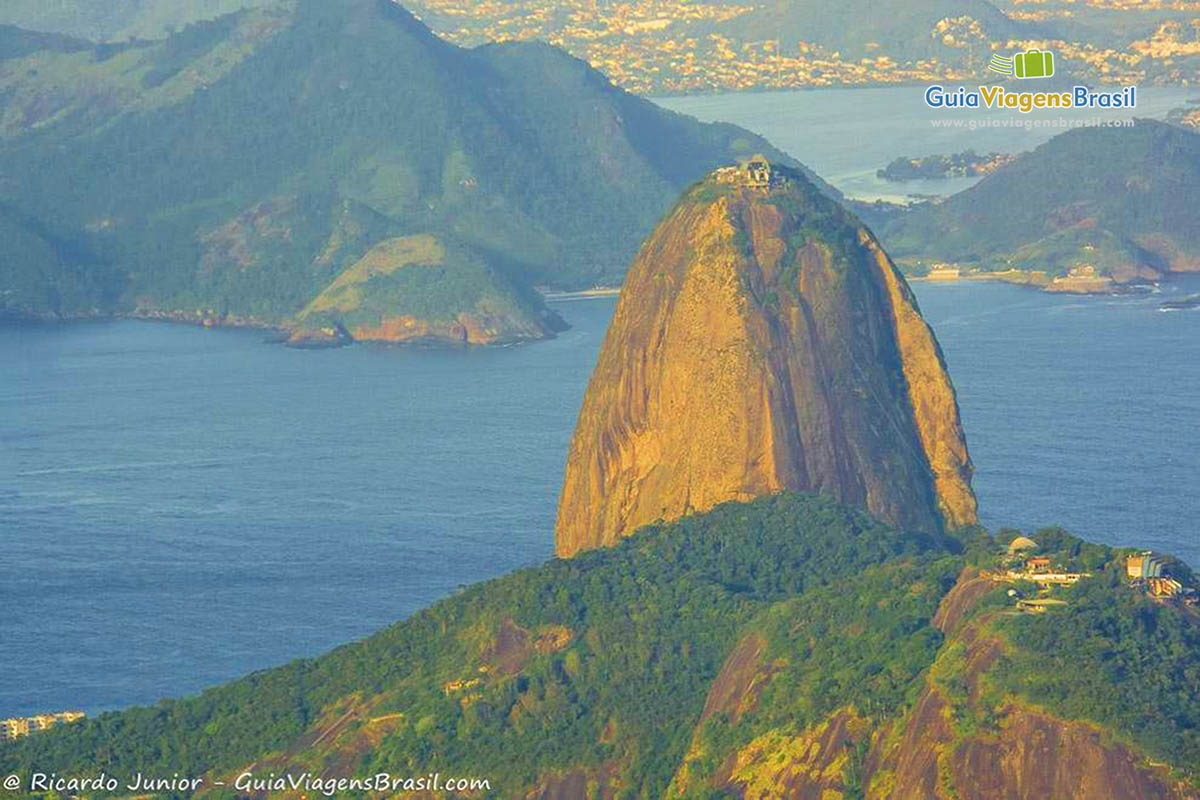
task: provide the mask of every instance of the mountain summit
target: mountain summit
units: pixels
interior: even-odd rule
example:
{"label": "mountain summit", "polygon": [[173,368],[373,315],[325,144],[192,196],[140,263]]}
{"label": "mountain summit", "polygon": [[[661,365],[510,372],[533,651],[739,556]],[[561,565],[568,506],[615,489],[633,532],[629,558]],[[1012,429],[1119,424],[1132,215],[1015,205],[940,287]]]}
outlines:
{"label": "mountain summit", "polygon": [[297,330],[301,343],[348,334],[355,339],[394,341],[427,338],[478,343],[542,337],[556,326],[532,286],[577,289],[618,282],[639,244],[682,189],[722,163],[771,146],[732,124],[702,124],[617,89],[595,70],[546,44],[514,43],[464,50],[440,40],[408,12],[388,0],[293,0],[192,25],[165,40],[96,46],[15,31],[0,32],[0,235],[8,246],[0,255],[0,316],[59,318],[124,313],[218,324],[264,324]]}
{"label": "mountain summit", "polygon": [[801,174],[759,158],[715,172],[689,190],[648,239],[631,267],[587,392],[569,453],[556,530],[556,552],[561,556],[612,544],[644,524],[784,490],[819,490],[900,526],[931,532],[976,522],[976,502],[969,483],[972,471],[955,396],[937,343],[906,284],[870,232],[849,213],[825,197]]}

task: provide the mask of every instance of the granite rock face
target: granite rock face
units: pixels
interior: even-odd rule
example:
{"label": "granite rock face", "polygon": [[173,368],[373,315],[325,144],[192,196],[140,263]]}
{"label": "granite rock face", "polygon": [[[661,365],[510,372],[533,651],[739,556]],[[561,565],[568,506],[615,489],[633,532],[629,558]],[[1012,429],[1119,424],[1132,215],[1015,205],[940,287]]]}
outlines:
{"label": "granite rock face", "polygon": [[556,551],[561,557],[612,544],[644,524],[784,490],[820,490],[897,525],[934,532],[976,522],[976,501],[970,485],[972,471],[955,395],[936,338],[922,318],[908,286],[870,232],[855,217],[819,193],[802,175],[776,166],[768,178],[738,167],[719,170],[688,191],[646,242],[630,269],[586,395],[569,453],[556,528]]}

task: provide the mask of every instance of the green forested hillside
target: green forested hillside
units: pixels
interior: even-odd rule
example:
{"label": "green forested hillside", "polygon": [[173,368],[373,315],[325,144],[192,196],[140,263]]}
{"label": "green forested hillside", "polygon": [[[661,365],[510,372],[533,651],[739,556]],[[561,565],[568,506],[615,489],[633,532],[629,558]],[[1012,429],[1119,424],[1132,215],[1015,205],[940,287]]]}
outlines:
{"label": "green forested hillside", "polygon": [[0,255],[0,311],[13,304],[32,304],[51,312],[66,309],[76,310],[112,306],[125,284],[125,278],[95,257],[78,238],[57,236],[36,221],[16,212],[6,204],[0,201],[0,238],[7,253],[14,254],[11,258]]}
{"label": "green forested hillside", "polygon": [[0,24],[0,61],[19,58],[38,51],[75,51],[91,49],[93,45],[85,41],[58,34],[27,30],[10,24]]}
{"label": "green forested hillside", "polygon": [[[597,765],[616,756],[627,760],[628,780],[658,797],[684,753],[693,722],[739,628],[773,604],[902,556],[916,570],[942,552],[928,537],[894,532],[860,514],[818,498],[791,495],[723,506],[710,513],[644,532],[616,548],[557,561],[474,587],[362,642],[345,646],[322,658],[267,671],[191,699],[105,716],[0,751],[0,768],[53,764],[64,774],[105,768],[220,773],[286,749],[310,727],[343,703],[363,703],[372,718],[400,711],[405,716],[370,760],[415,769],[434,754],[461,773],[493,774],[511,789],[559,766]],[[539,636],[550,641],[559,627],[566,631],[567,646],[538,647]],[[462,691],[443,691],[451,681],[477,682]],[[619,731],[613,741],[603,741],[609,724]],[[320,759],[327,754],[311,752],[297,757]]]}
{"label": "green forested hillside", "polygon": [[1064,133],[990,175],[975,186],[940,203],[925,204],[884,224],[880,231],[889,252],[903,262],[950,262],[986,270],[1042,270],[1053,277],[1087,265],[1120,281],[1154,277],[1170,271],[1200,270],[1200,134],[1151,120],[1138,120],[1134,127],[1084,128]]}
{"label": "green forested hillside", "polygon": [[[1044,552],[1066,567],[1095,569],[1100,576],[1060,593],[1068,611],[1038,616],[1015,614],[1003,590],[971,571],[997,561],[1003,549],[980,530],[942,541],[894,531],[818,496],[784,494],[648,528],[615,547],[552,562],[468,589],[378,634],[325,655],[256,674],[192,698],[109,714],[0,747],[0,772],[55,771],[62,775],[176,773],[230,780],[243,770],[350,777],[378,773],[486,776],[493,784],[489,797],[574,797],[586,785],[605,797],[737,797],[754,786],[781,797],[781,782],[814,780],[840,797],[883,797],[906,780],[903,763],[892,763],[894,740],[933,698],[945,696],[953,727],[927,747],[946,754],[945,782],[960,780],[952,755],[974,741],[1004,740],[1005,725],[1037,710],[1067,733],[1082,721],[1104,730],[1114,754],[1141,753],[1176,767],[1174,776],[1129,762],[1146,786],[1195,777],[1200,758],[1195,673],[1200,630],[1183,609],[1156,605],[1122,584],[1116,553],[1046,530]],[[971,650],[992,642],[1002,655],[981,666]]]}
{"label": "green forested hillside", "polygon": [[[1070,594],[1071,604],[1063,614],[1009,618],[997,627],[1019,645],[996,673],[996,691],[1014,693],[1037,705],[1054,709],[1067,716],[1092,720],[1138,743],[1160,760],[1190,767],[1194,777],[1200,769],[1200,676],[1200,619],[1154,605],[1123,589],[1120,569],[1109,569],[1100,580],[1085,582]],[[1125,702],[1113,702],[1113,687],[1137,687]]]}
{"label": "green forested hillside", "polygon": [[163,37],[194,22],[213,18],[249,7],[270,5],[278,0],[106,0],[102,3],[85,0],[6,0],[0,8],[0,22],[40,31],[54,31],[93,41],[113,41],[134,38],[142,39]]}
{"label": "green forested hillside", "polygon": [[64,274],[36,248],[0,254],[0,276],[6,292],[0,310],[12,314],[71,314],[107,308],[284,322],[377,243],[389,237],[430,233],[454,238],[518,283],[573,288],[616,282],[641,239],[683,186],[715,166],[768,147],[761,139],[730,125],[705,125],[663,110],[613,87],[584,64],[544,44],[494,45],[467,52],[439,40],[408,13],[388,0],[301,0],[196,24],[163,42],[40,51],[0,62],[0,89],[9,98],[0,110],[0,175],[15,214],[46,236],[77,243],[69,268],[98,275],[102,264],[112,269],[102,292],[47,305],[48,285],[3,276]]}

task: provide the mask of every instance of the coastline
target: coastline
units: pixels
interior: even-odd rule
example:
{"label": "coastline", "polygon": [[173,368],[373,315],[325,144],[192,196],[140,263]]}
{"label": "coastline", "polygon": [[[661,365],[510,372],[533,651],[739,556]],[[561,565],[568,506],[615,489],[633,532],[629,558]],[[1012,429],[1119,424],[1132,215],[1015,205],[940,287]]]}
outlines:
{"label": "coastline", "polygon": [[548,340],[571,327],[555,314],[556,323],[545,321],[544,332],[539,336],[500,336],[486,341],[472,340],[464,333],[460,335],[444,335],[426,325],[419,334],[405,338],[356,338],[343,328],[308,330],[285,322],[275,323],[258,318],[184,311],[144,310],[109,312],[90,311],[66,314],[52,313],[0,314],[0,325],[54,325],[78,323],[98,323],[118,321],[136,321],[182,325],[207,329],[220,329],[261,332],[265,343],[282,345],[290,349],[305,350],[335,349],[355,344],[384,346],[443,347],[500,347]]}
{"label": "coastline", "polygon": [[540,290],[545,302],[560,302],[601,297],[616,296],[620,294],[621,287],[598,286],[590,289],[575,291],[550,291]]}
{"label": "coastline", "polygon": [[1109,276],[1099,275],[1087,268],[1061,276],[1052,276],[1045,271],[1012,269],[1000,271],[984,271],[943,266],[924,275],[913,275],[905,273],[905,279],[910,283],[940,284],[947,285],[975,282],[996,282],[1032,288],[1051,293],[1102,296],[1150,294],[1159,291],[1159,283],[1170,282],[1177,276],[1191,274],[1184,272],[1166,272],[1153,281],[1135,283],[1119,281]]}
{"label": "coastline", "polygon": [[[969,268],[941,267],[922,275],[910,274],[897,262],[903,278],[911,284],[950,285],[968,285],[972,283],[1001,283],[1032,288],[1050,293],[1086,296],[1121,296],[1154,294],[1160,292],[1160,285],[1200,275],[1200,271],[1175,271],[1163,273],[1158,280],[1145,283],[1123,283],[1106,276],[1083,275],[1051,277],[1047,272],[1031,270],[980,271]],[[0,325],[49,325],[126,320],[179,324],[210,329],[228,329],[263,332],[266,342],[287,345],[297,328],[285,322],[271,322],[260,318],[181,310],[137,309],[128,311],[106,312],[95,310],[66,313],[0,313]],[[573,291],[556,291],[537,289],[548,304],[617,296],[621,293],[621,286],[598,286],[589,289]],[[353,343],[374,344],[414,344],[418,345],[457,344],[438,337],[400,342],[366,339]],[[475,343],[471,346],[507,345],[545,340],[534,338]],[[290,345],[299,349],[322,349],[352,343],[346,341],[340,345]]]}

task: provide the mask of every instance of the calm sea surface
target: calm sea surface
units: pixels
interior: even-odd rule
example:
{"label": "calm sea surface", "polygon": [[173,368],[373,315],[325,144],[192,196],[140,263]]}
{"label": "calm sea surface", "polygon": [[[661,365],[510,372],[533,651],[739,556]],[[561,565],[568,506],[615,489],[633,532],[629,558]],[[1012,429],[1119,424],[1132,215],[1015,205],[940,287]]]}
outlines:
{"label": "calm sea surface", "polygon": [[[517,347],[463,351],[357,347],[333,351],[296,351],[265,343],[259,334],[129,321],[0,329],[0,716],[72,707],[95,711],[176,696],[368,634],[465,585],[550,557],[554,511],[567,443],[614,301],[603,297],[557,304],[574,328],[552,341]],[[1057,522],[1098,541],[1161,547],[1200,565],[1200,492],[1200,311],[1159,312],[1160,298],[1069,298],[1000,285],[924,286],[917,293],[943,344],[960,395],[985,523],[1029,528]],[[863,152],[862,164],[946,147],[921,147],[925,128],[914,124],[883,153]],[[1193,280],[1164,286],[1164,296],[1200,289]],[[759,95],[764,108],[783,102],[780,95]],[[821,158],[791,147],[816,167]]]}

